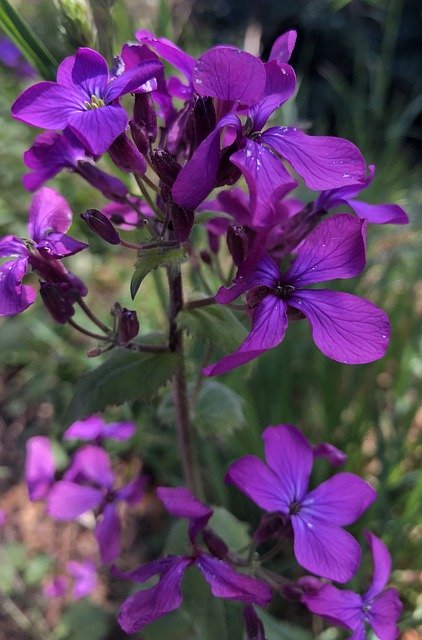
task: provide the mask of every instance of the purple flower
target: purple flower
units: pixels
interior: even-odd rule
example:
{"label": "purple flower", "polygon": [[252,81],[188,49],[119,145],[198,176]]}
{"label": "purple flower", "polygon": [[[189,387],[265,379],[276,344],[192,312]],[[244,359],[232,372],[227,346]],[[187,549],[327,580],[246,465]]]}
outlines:
{"label": "purple flower", "polygon": [[35,70],[31,66],[22,56],[21,52],[7,37],[0,37],[0,62],[6,66],[12,69],[22,78],[29,77],[33,78],[36,74]]}
{"label": "purple flower", "polygon": [[[254,226],[265,226],[278,200],[297,185],[284,166],[279,157],[288,161],[296,172],[304,179],[306,185],[313,190],[330,189],[363,182],[365,178],[365,162],[359,150],[347,140],[331,137],[309,136],[295,128],[287,127],[274,127],[260,133],[271,114],[293,95],[296,84],[294,71],[283,59],[289,56],[288,33],[285,38],[274,48],[270,61],[264,64],[257,58],[245,52],[226,46],[218,46],[203,54],[196,63],[193,74],[193,82],[197,93],[202,96],[211,96],[217,101],[216,108],[221,117],[216,127],[201,144],[178,176],[172,190],[174,200],[182,206],[195,209],[219,182],[219,168],[221,160],[220,138],[224,129],[230,132],[230,146],[224,149],[231,151],[230,160],[244,176],[249,188]],[[234,112],[240,108],[247,111],[247,121],[244,125]]]}
{"label": "purple flower", "polygon": [[[102,212],[110,219],[112,223],[124,230],[132,230],[143,224],[142,219],[138,213],[128,203],[123,203],[111,202],[102,208]],[[149,218],[154,217],[154,213],[147,203],[134,197],[130,196],[128,197],[144,217]]]}
{"label": "purple flower", "polygon": [[322,353],[333,360],[347,364],[367,363],[380,358],[385,354],[390,334],[390,324],[385,313],[369,301],[347,293],[307,288],[312,284],[336,279],[353,277],[363,270],[365,263],[364,222],[348,214],[339,214],[321,222],[306,238],[297,251],[297,256],[291,267],[282,274],[277,264],[269,255],[262,254],[258,261],[252,256],[239,270],[233,286],[228,289],[221,287],[216,296],[216,301],[222,304],[231,302],[247,291],[247,301],[252,311],[252,330],[237,351],[203,370],[206,375],[218,375],[246,363],[279,344],[283,340],[288,322],[288,309],[306,316],[311,325],[313,340]]}
{"label": "purple flower", "polygon": [[320,584],[318,589],[309,589],[305,587],[302,601],[310,611],[341,627],[345,627],[353,632],[351,636],[352,640],[363,640],[367,637],[365,629],[368,625],[380,640],[395,640],[400,634],[397,624],[402,608],[398,592],[395,588],[385,588],[391,572],[391,557],[386,546],[380,539],[370,532],[366,532],[366,536],[373,558],[373,577],[370,587],[362,596],[349,590],[340,590],[329,584]]}
{"label": "purple flower", "polygon": [[72,577],[74,582],[72,592],[73,599],[76,600],[83,598],[91,594],[96,587],[98,582],[97,578],[97,574],[94,563],[89,560],[84,560],[83,562],[75,561],[69,561],[66,566],[67,570]]}
{"label": "purple flower", "polygon": [[162,68],[162,64],[155,60],[148,60],[125,72],[117,77],[109,75],[107,64],[104,58],[96,51],[86,48],[79,48],[75,56],[68,57],[59,65],[56,82],[41,82],[27,89],[12,105],[12,114],[15,118],[31,125],[51,130],[62,130],[68,127],[92,154],[99,155],[105,152],[116,138],[125,131],[128,120],[126,112],[118,101],[120,97],[139,88],[149,80]]}
{"label": "purple flower", "polygon": [[313,450],[309,443],[297,428],[290,425],[280,425],[266,428],[263,435],[267,465],[254,455],[244,456],[230,465],[225,481],[233,484],[262,508],[271,513],[278,512],[291,521],[294,537],[294,552],[297,562],[306,569],[318,575],[340,582],[348,582],[356,572],[360,562],[361,552],[358,542],[342,527],[354,523],[377,496],[368,483],[352,473],[340,473],[320,484],[316,489],[309,491],[308,486],[313,464]]}
{"label": "purple flower", "polygon": [[85,419],[74,422],[64,433],[64,440],[71,440],[78,439],[83,440],[100,441],[105,438],[112,439],[119,441],[123,441],[132,437],[136,429],[136,424],[129,422],[122,422],[106,423],[101,415],[93,415]]}
{"label": "purple flower", "polygon": [[333,445],[329,443],[322,443],[313,446],[313,452],[314,458],[318,458],[322,457],[326,459],[332,466],[337,467],[343,465],[347,461],[348,457],[345,453]]}
{"label": "purple flower", "polygon": [[[88,246],[65,234],[72,222],[72,213],[66,200],[58,193],[52,189],[46,187],[39,190],[32,199],[29,214],[28,230],[32,241],[17,238],[13,236],[7,236],[0,239],[0,257],[12,256],[13,260],[8,261],[0,266],[0,316],[8,316],[22,312],[35,301],[36,294],[32,287],[22,284],[23,278],[31,269],[37,273],[42,281],[59,286],[63,289],[62,294],[73,303],[77,295],[86,295],[86,290],[82,282],[66,270],[58,259],[73,255]],[[71,304],[67,317],[73,314],[73,309]],[[61,320],[66,322],[67,316]]]}
{"label": "purple flower", "polygon": [[119,613],[119,623],[126,632],[131,633],[141,629],[158,618],[178,608],[182,603],[183,598],[181,588],[182,577],[187,568],[194,565],[199,569],[210,586],[214,596],[232,600],[237,600],[249,604],[267,605],[271,598],[271,590],[267,585],[252,577],[237,572],[227,562],[201,550],[196,541],[197,536],[204,531],[213,511],[194,497],[190,491],[184,488],[161,488],[156,491],[167,510],[176,517],[189,518],[189,536],[192,547],[192,555],[180,556],[168,556],[151,562],[132,571],[123,573],[116,570],[116,575],[138,582],[143,583],[156,575],[160,576],[156,585],[151,588],[140,591],[129,597],[123,604]]}
{"label": "purple flower", "polygon": [[398,205],[394,204],[371,204],[354,199],[360,192],[371,184],[375,175],[375,165],[369,165],[369,175],[362,185],[361,181],[357,184],[322,192],[315,203],[315,210],[323,209],[328,210],[335,207],[345,205],[349,206],[360,218],[366,219],[369,223],[388,224],[405,224],[409,222],[408,217],[404,210]]}
{"label": "purple flower", "polygon": [[49,514],[59,520],[72,520],[77,518],[85,512],[95,509],[101,516],[95,528],[95,533],[99,546],[102,562],[106,564],[113,562],[118,556],[120,552],[120,521],[117,509],[117,503],[122,500],[131,505],[141,500],[144,478],[137,477],[126,485],[119,489],[115,489],[115,476],[111,468],[110,458],[104,450],[97,446],[87,445],[76,453],[70,467],[64,475],[64,479],[54,484],[49,493],[47,501]]}
{"label": "purple flower", "polygon": [[66,594],[68,585],[67,576],[63,575],[53,577],[43,584],[43,589],[42,587],[43,595],[47,598],[55,598],[62,597]]}
{"label": "purple flower", "polygon": [[55,471],[55,464],[50,440],[44,436],[35,436],[28,440],[26,446],[25,481],[27,485],[30,501],[40,500],[46,498],[54,481]]}

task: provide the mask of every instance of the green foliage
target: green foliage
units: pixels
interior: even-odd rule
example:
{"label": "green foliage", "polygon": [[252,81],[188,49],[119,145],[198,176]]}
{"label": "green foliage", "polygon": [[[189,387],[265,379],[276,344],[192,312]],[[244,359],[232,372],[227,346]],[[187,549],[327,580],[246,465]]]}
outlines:
{"label": "green foliage", "polygon": [[224,540],[230,549],[236,552],[239,552],[250,544],[251,540],[249,533],[250,527],[248,523],[241,521],[237,518],[229,511],[223,507],[217,506],[212,506],[214,512],[209,522],[210,528]]}
{"label": "green foliage", "polygon": [[218,305],[183,310],[177,317],[178,326],[189,334],[209,343],[213,346],[217,346],[223,350],[231,351],[237,348],[247,335],[246,329],[230,308]]}
{"label": "green foliage", "polygon": [[266,640],[311,640],[312,636],[306,631],[300,627],[289,624],[278,620],[272,616],[267,611],[259,609],[259,616],[264,624],[266,635]]}
{"label": "green foliage", "polygon": [[135,352],[125,349],[115,349],[103,364],[83,376],[76,385],[75,393],[64,418],[64,424],[70,424],[74,421],[97,411],[102,410],[109,405],[117,405],[136,400],[149,400],[169,380],[177,364],[177,355],[173,353],[145,353]]}
{"label": "green foliage", "polygon": [[54,635],[54,640],[102,640],[106,637],[109,626],[109,617],[107,612],[102,608],[86,600],[74,604],[66,610],[61,618],[60,624]]}
{"label": "green foliage", "polygon": [[148,273],[160,267],[165,267],[178,268],[185,258],[185,252],[184,248],[179,246],[174,248],[158,247],[142,250],[135,266],[135,271],[132,277],[130,289],[132,300],[136,295],[142,282]]}

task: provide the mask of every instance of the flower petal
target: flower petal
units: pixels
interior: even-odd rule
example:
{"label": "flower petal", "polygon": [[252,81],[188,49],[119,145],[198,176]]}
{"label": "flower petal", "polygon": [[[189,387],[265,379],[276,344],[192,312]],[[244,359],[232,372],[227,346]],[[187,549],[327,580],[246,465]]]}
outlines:
{"label": "flower petal", "polygon": [[387,348],[390,336],[390,325],[387,315],[380,309],[369,301],[350,294],[324,290],[302,290],[294,293],[289,299],[289,304],[305,314],[310,322],[312,329],[312,338],[319,349],[329,358],[347,364],[364,364],[378,359],[384,356]]}
{"label": "flower petal", "polygon": [[191,562],[189,558],[180,557],[175,557],[171,565],[162,575],[158,583],[152,588],[137,592],[124,601],[120,609],[118,617],[118,621],[123,630],[129,633],[133,633],[141,629],[146,625],[178,608],[181,604],[183,599],[181,588],[181,583],[185,571]]}
{"label": "flower petal", "polygon": [[108,75],[108,66],[106,61],[101,54],[89,48],[80,47],[75,55],[65,58],[59,66],[57,74],[57,81],[60,85],[64,85],[67,90],[82,90],[89,101],[93,95],[103,99],[107,87]]}
{"label": "flower petal", "polygon": [[291,520],[294,532],[294,551],[297,562],[307,570],[317,575],[342,583],[348,582],[354,575],[358,569],[361,557],[361,549],[356,539],[349,533],[338,526],[307,513],[301,510],[297,515],[292,515]]}
{"label": "flower petal", "polygon": [[409,219],[406,213],[399,205],[393,204],[371,204],[356,200],[348,200],[347,203],[359,217],[365,219],[369,222],[375,224],[407,224]]}
{"label": "flower petal", "polygon": [[359,628],[362,623],[362,598],[357,594],[352,591],[346,590],[341,590],[331,585],[324,584],[321,588],[316,591],[309,591],[305,590],[301,600],[311,612],[321,616],[326,620],[335,625],[344,626],[352,630]]}
{"label": "flower petal", "polygon": [[121,96],[140,88],[144,84],[151,79],[163,69],[163,65],[160,61],[151,59],[143,62],[123,73],[118,77],[110,82],[106,93],[105,100],[107,104],[120,97]]}
{"label": "flower petal", "polygon": [[283,277],[285,281],[299,287],[312,283],[322,282],[339,278],[349,278],[361,273],[365,266],[365,243],[364,239],[365,223],[352,215],[344,214],[339,214],[322,221],[311,231],[297,250],[297,256],[293,264]]}
{"label": "flower petal", "polygon": [[110,105],[101,107],[75,113],[68,119],[68,124],[73,133],[79,138],[92,154],[96,155],[100,155],[106,151],[114,140],[125,130],[128,119],[126,112],[120,105]]}
{"label": "flower petal", "polygon": [[100,490],[70,482],[65,479],[54,484],[49,493],[47,499],[47,512],[53,517],[59,520],[72,520],[78,517],[87,511],[93,509],[99,505],[103,496]]}
{"label": "flower petal", "polygon": [[175,517],[189,518],[189,534],[192,545],[198,533],[203,530],[206,525],[213,514],[213,510],[196,498],[189,489],[182,487],[171,488],[167,487],[157,487],[157,496],[163,503],[167,511]]}
{"label": "flower petal", "polygon": [[280,271],[278,265],[272,257],[262,252],[259,256],[252,256],[243,263],[239,269],[233,284],[230,288],[221,287],[215,297],[216,301],[221,304],[231,302],[249,289],[256,286],[266,286],[270,288],[276,284],[280,277]]}
{"label": "flower petal", "polygon": [[127,484],[117,491],[116,495],[117,499],[126,501],[130,505],[134,505],[138,503],[142,498],[144,494],[144,488],[148,481],[148,476],[137,476]]}
{"label": "flower petal", "polygon": [[399,636],[400,632],[397,626],[397,622],[400,617],[403,607],[399,597],[398,591],[394,588],[389,588],[371,602],[370,619],[370,623],[376,635],[382,640],[396,640]]}
{"label": "flower petal", "polygon": [[25,257],[20,259],[9,261],[0,266],[0,316],[8,316],[20,313],[28,308],[36,300],[36,291],[30,286],[22,284],[22,279],[28,270],[28,259]]}
{"label": "flower petal", "polygon": [[354,473],[344,472],[335,475],[322,483],[315,489],[306,495],[302,503],[301,512],[309,513],[314,517],[336,525],[346,525],[354,523],[376,498],[376,491],[365,481]]}
{"label": "flower petal", "polygon": [[292,97],[296,87],[296,77],[294,71],[290,65],[282,63],[273,60],[264,64],[266,73],[266,83],[263,96],[258,103],[254,104],[249,111],[249,115],[252,119],[254,124],[254,131],[260,131],[273,112],[280,107]]}
{"label": "flower petal", "polygon": [[269,149],[255,141],[247,140],[245,147],[233,154],[230,159],[243,173],[249,188],[252,219],[254,227],[266,226],[271,219],[278,201],[289,191],[298,185],[286,170],[281,160]]}
{"label": "flower petal", "polygon": [[265,445],[265,456],[267,464],[277,476],[279,488],[289,503],[296,501],[301,501],[307,489],[313,464],[313,453],[312,448],[307,440],[297,428],[291,425],[285,424],[267,427],[263,433],[263,437]]}
{"label": "flower petal", "polygon": [[100,447],[92,445],[86,445],[75,453],[70,466],[64,475],[65,480],[80,482],[92,482],[100,487],[109,488],[113,486],[115,478],[111,468],[111,462],[107,453]]}
{"label": "flower petal", "polygon": [[244,603],[266,606],[271,602],[272,594],[270,587],[266,584],[254,578],[236,571],[224,561],[211,556],[207,554],[201,553],[197,558],[195,564],[201,571],[205,579],[211,585],[211,591],[214,596],[226,599],[240,601]]}
{"label": "flower petal", "polygon": [[289,60],[293,52],[297,37],[297,32],[294,30],[290,30],[277,38],[272,47],[269,57],[270,61],[275,59],[279,62],[287,63]]}
{"label": "flower petal", "polygon": [[33,197],[29,211],[29,218],[28,229],[31,236],[37,243],[43,240],[50,232],[65,233],[70,227],[72,220],[72,212],[69,205],[63,196],[51,188],[43,187]]}
{"label": "flower petal", "polygon": [[281,127],[273,127],[265,132],[261,137],[261,141],[270,146],[291,164],[297,173],[302,177],[309,188],[317,191],[339,187],[365,180],[365,162],[358,148],[350,142],[341,138],[322,136],[310,136],[295,128]]}
{"label": "flower petal", "polygon": [[83,111],[83,97],[71,89],[57,84],[53,82],[41,82],[27,89],[13,104],[11,110],[13,117],[30,125],[43,128],[56,130],[65,128],[70,117]]}
{"label": "flower petal", "polygon": [[225,482],[235,485],[241,491],[259,506],[263,509],[269,512],[280,512],[286,515],[289,510],[289,496],[280,491],[279,477],[263,462],[255,456],[251,455],[247,455],[237,460],[229,466],[227,473],[225,477]]}
{"label": "flower petal", "polygon": [[98,523],[95,529],[95,534],[99,547],[102,564],[109,564],[113,562],[119,557],[120,551],[120,544],[121,522],[114,504],[107,504],[104,509],[102,518]]}
{"label": "flower petal", "polygon": [[46,497],[54,479],[55,471],[55,466],[50,439],[44,436],[35,436],[28,440],[26,446],[25,479],[28,489],[29,497],[32,501],[42,499]]}
{"label": "flower petal", "polygon": [[161,57],[183,73],[188,80],[191,80],[192,76],[193,68],[195,64],[195,59],[180,49],[177,45],[167,38],[162,37],[158,38],[153,34],[146,30],[140,30],[136,32],[136,37],[141,43],[146,45],[153,50]]}
{"label": "flower petal", "polygon": [[348,455],[333,445],[332,444],[324,442],[313,446],[313,452],[314,458],[318,458],[322,457],[326,459],[333,467],[337,467],[342,465],[348,460]]}
{"label": "flower petal", "polygon": [[236,352],[224,357],[218,362],[203,369],[203,373],[208,376],[219,375],[227,372],[246,363],[262,354],[264,352],[276,346],[283,340],[287,325],[287,321],[286,304],[276,296],[272,295],[267,295],[255,308],[253,314],[251,331]]}
{"label": "flower petal", "polygon": [[370,547],[373,561],[373,576],[371,584],[364,596],[366,600],[371,599],[381,593],[386,586],[391,572],[392,564],[391,556],[384,542],[369,531],[365,532],[365,536]]}
{"label": "flower petal", "polygon": [[97,585],[97,575],[94,563],[88,559],[82,562],[74,561],[69,561],[66,565],[67,572],[74,578],[74,584],[72,592],[72,596],[76,600],[90,595]]}
{"label": "flower petal", "polygon": [[27,258],[28,254],[28,250],[23,240],[14,236],[8,235],[10,236],[5,236],[0,239],[0,258],[12,256]]}
{"label": "flower petal", "polygon": [[250,105],[256,103],[264,92],[266,79],[265,68],[260,59],[244,51],[228,46],[216,46],[203,54],[196,62],[193,72],[193,85],[198,94],[202,96],[211,96],[230,103],[237,102],[243,105]]}

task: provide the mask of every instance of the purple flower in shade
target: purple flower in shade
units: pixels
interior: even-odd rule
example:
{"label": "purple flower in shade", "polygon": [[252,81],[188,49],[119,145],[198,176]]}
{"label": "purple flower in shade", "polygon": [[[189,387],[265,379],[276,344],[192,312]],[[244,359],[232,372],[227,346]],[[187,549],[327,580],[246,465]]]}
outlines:
{"label": "purple flower in shade", "polygon": [[54,481],[55,471],[55,464],[50,440],[44,436],[35,436],[28,440],[26,446],[25,481],[27,485],[30,501],[40,500],[46,498]]}
{"label": "purple flower in shade", "polygon": [[62,597],[66,594],[68,585],[68,581],[66,575],[59,575],[52,578],[43,584],[42,590],[44,597],[49,598],[57,598]]}
{"label": "purple flower in shade", "polygon": [[4,509],[0,509],[0,528],[4,526],[6,522],[6,513]]}
{"label": "purple flower in shade", "polygon": [[[365,178],[365,161],[356,146],[344,139],[332,137],[309,136],[293,127],[273,127],[260,133],[272,113],[286,102],[294,93],[296,82],[294,71],[286,62],[289,36],[273,48],[269,62],[263,63],[257,58],[245,52],[226,46],[218,46],[203,54],[196,63],[193,74],[193,83],[196,91],[201,97],[209,96],[216,100],[216,109],[221,117],[215,128],[199,146],[190,160],[178,175],[172,190],[173,198],[179,205],[192,209],[196,209],[214,187],[222,185],[219,175],[222,156],[229,154],[230,162],[243,174],[249,187],[252,216],[255,226],[265,226],[274,209],[276,202],[297,185],[285,168],[280,157],[288,161],[310,189],[318,191],[363,183]],[[220,138],[224,128],[229,134],[229,143],[221,150]],[[243,124],[235,112],[238,108],[247,113],[247,122]]]}
{"label": "purple flower in shade", "polygon": [[106,60],[96,51],[86,48],[79,48],[75,56],[68,57],[59,65],[56,82],[41,82],[27,89],[12,105],[12,115],[17,119],[31,125],[51,130],[62,130],[68,127],[92,154],[97,155],[104,153],[118,136],[124,132],[128,121],[126,112],[118,100],[121,96],[138,89],[162,69],[162,64],[156,60],[148,60],[128,71],[124,71],[118,77],[110,76]]}
{"label": "purple flower in shade", "polygon": [[206,375],[218,375],[246,363],[279,344],[283,340],[288,322],[287,308],[303,313],[311,324],[313,340],[322,353],[333,360],[347,364],[367,363],[382,357],[387,349],[390,333],[390,324],[385,313],[369,301],[347,293],[307,288],[310,284],[355,276],[363,270],[365,263],[364,221],[347,214],[339,214],[321,222],[306,238],[298,249],[295,261],[285,273],[281,273],[277,263],[268,255],[262,254],[257,261],[253,256],[242,265],[232,287],[228,289],[221,287],[216,296],[216,301],[222,304],[231,302],[247,291],[247,302],[252,311],[252,330],[237,351],[203,370]]}
{"label": "purple flower in shade", "polygon": [[25,188],[30,191],[35,191],[47,181],[64,169],[76,172],[95,188],[102,192],[105,197],[115,200],[125,200],[128,195],[128,190],[122,181],[96,167],[93,161],[87,154],[85,147],[69,129],[65,129],[63,133],[46,132],[38,136],[32,146],[24,154],[25,165],[33,171],[24,175],[22,180]]}
{"label": "purple flower in shade", "polygon": [[136,504],[142,497],[142,491],[145,481],[144,477],[137,477],[126,485],[119,489],[114,488],[116,478],[112,471],[110,458],[104,450],[97,446],[87,445],[76,453],[69,468],[64,475],[63,480],[56,482],[50,490],[47,500],[47,511],[53,517],[59,520],[74,520],[84,513],[95,509],[99,519],[95,529],[95,533],[99,546],[102,563],[107,564],[113,562],[118,556],[120,552],[120,531],[121,527],[117,507],[118,502],[123,501],[130,505]]}
{"label": "purple flower in shade", "polygon": [[362,596],[349,590],[340,590],[329,584],[321,584],[315,589],[307,589],[305,585],[302,601],[311,612],[321,616],[336,625],[352,630],[351,640],[365,640],[367,625],[371,628],[379,640],[395,640],[400,634],[397,623],[402,611],[402,606],[398,592],[395,588],[385,588],[391,572],[391,557],[386,546],[380,539],[370,532],[366,532],[366,538],[371,550],[373,561],[373,577],[370,587]]}
{"label": "purple flower in shade", "polygon": [[101,415],[93,415],[85,419],[74,422],[65,432],[63,436],[65,440],[72,440],[76,439],[83,440],[96,441],[100,442],[104,439],[113,439],[119,441],[123,441],[132,437],[136,429],[136,425],[131,422],[122,422],[106,423]]}
{"label": "purple flower in shade", "polygon": [[189,519],[189,537],[192,548],[192,554],[184,556],[168,556],[151,562],[132,571],[122,573],[116,569],[115,574],[142,584],[154,576],[160,576],[155,586],[135,593],[124,602],[119,613],[119,623],[126,632],[131,633],[141,629],[158,618],[178,608],[182,603],[181,584],[185,570],[192,565],[199,569],[210,586],[214,596],[232,600],[237,600],[249,604],[268,605],[271,599],[271,590],[267,585],[252,577],[239,573],[232,568],[228,562],[206,553],[199,548],[196,538],[204,529],[213,513],[211,509],[195,498],[190,491],[184,488],[160,488],[156,491],[168,511],[175,516]]}
{"label": "purple flower in shade", "polygon": [[355,574],[360,562],[361,552],[358,541],[342,527],[354,523],[376,497],[376,493],[368,483],[352,473],[339,473],[321,484],[316,489],[309,491],[308,486],[313,464],[313,449],[298,429],[290,425],[279,425],[266,428],[263,434],[266,464],[254,455],[244,456],[230,465],[225,481],[233,484],[262,508],[271,513],[280,513],[291,522],[294,538],[294,552],[297,562],[306,569],[318,575],[340,582],[347,582]]}
{"label": "purple flower in shade", "polygon": [[[52,189],[45,187],[36,192],[30,205],[28,229],[31,240],[20,239],[13,236],[7,236],[0,239],[0,257],[14,257],[0,266],[0,316],[8,316],[22,312],[34,302],[36,295],[34,289],[30,286],[22,284],[23,277],[31,270],[38,274],[42,283],[50,283],[62,289],[62,295],[73,302],[78,295],[86,295],[86,289],[82,282],[66,270],[59,259],[76,253],[86,248],[85,244],[65,234],[72,222],[72,212],[66,200],[58,193]],[[74,312],[71,304],[62,321],[66,321]]]}
{"label": "purple flower in shade", "polygon": [[356,184],[327,191],[322,192],[315,203],[315,210],[323,209],[327,210],[339,206],[347,205],[361,218],[366,219],[369,223],[388,224],[405,224],[409,222],[408,217],[404,210],[398,205],[394,204],[371,204],[355,199],[358,194],[372,183],[375,175],[375,165],[369,165],[369,175],[365,180],[363,184],[360,182]]}
{"label": "purple flower in shade", "polygon": [[98,582],[96,569],[94,563],[89,560],[84,560],[83,562],[75,561],[69,561],[65,567],[73,579],[73,583],[72,596],[74,600],[77,600],[85,597],[91,594],[95,589]]}
{"label": "purple flower in shade", "polygon": [[131,196],[128,197],[140,212],[139,215],[130,204],[124,203],[111,202],[102,208],[102,213],[109,218],[112,223],[124,230],[132,230],[143,225],[143,219],[141,215],[147,218],[151,218],[155,215],[149,205],[144,201]]}
{"label": "purple flower in shade", "polygon": [[35,71],[27,61],[23,58],[19,49],[6,37],[0,37],[0,62],[16,72],[18,76],[23,78],[28,77],[32,78],[36,75]]}

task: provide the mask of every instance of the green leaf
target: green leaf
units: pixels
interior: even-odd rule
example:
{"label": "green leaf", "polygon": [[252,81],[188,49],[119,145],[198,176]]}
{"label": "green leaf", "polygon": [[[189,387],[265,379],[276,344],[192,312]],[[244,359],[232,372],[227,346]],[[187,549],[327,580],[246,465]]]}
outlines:
{"label": "green leaf", "polygon": [[120,405],[127,401],[142,400],[149,400],[169,379],[177,366],[177,355],[173,353],[145,353],[135,352],[125,349],[115,349],[104,363],[97,368],[84,375],[77,383],[75,393],[64,417],[64,421],[66,425],[111,405]]}
{"label": "green leaf", "polygon": [[58,63],[42,42],[25,21],[21,18],[16,10],[11,5],[8,0],[0,0],[0,27],[19,49],[23,55],[34,68],[37,69],[42,78],[49,80],[55,80]]}
{"label": "green leaf", "polygon": [[109,615],[104,609],[86,600],[74,604],[68,609],[64,613],[61,618],[60,624],[64,626],[67,632],[65,636],[66,640],[102,640],[106,637],[109,630]]}
{"label": "green leaf", "polygon": [[205,380],[202,386],[195,406],[193,412],[193,420],[196,426],[203,435],[211,435],[216,434],[223,435],[227,435],[240,428],[245,424],[245,419],[243,411],[243,399],[237,393],[227,386],[217,381],[211,380]]}
{"label": "green leaf", "polygon": [[181,246],[168,248],[162,247],[158,247],[142,250],[138,260],[135,266],[135,271],[132,277],[130,288],[132,299],[136,296],[140,286],[147,274],[161,266],[166,267],[170,266],[176,268],[185,260],[186,256],[185,249]]}
{"label": "green leaf", "polygon": [[277,620],[277,619],[264,610],[260,609],[258,614],[262,621],[265,628],[265,636],[267,640],[312,640],[312,636],[304,629],[295,625]]}
{"label": "green leaf", "polygon": [[233,514],[223,507],[212,505],[214,512],[209,522],[209,527],[223,539],[231,550],[238,552],[246,547],[251,541],[249,533],[250,528],[248,523],[243,522],[236,518]]}
{"label": "green leaf", "polygon": [[195,629],[198,640],[235,640],[228,637],[225,609],[223,601],[212,596],[209,586],[202,576],[196,568],[191,568],[186,571],[183,582],[183,604],[182,612],[188,617]]}
{"label": "green leaf", "polygon": [[224,212],[208,211],[204,210],[196,213],[195,214],[194,224],[202,224],[212,219],[217,218],[223,218],[232,221],[234,217],[229,214]]}
{"label": "green leaf", "polygon": [[34,585],[39,584],[46,575],[50,570],[53,564],[53,560],[50,557],[40,554],[29,560],[25,568],[24,573],[24,580],[27,585]]}
{"label": "green leaf", "polygon": [[184,310],[178,314],[177,319],[178,326],[192,335],[196,336],[205,341],[209,342],[213,345],[218,345],[223,351],[232,351],[236,349],[245,338],[247,334],[247,330],[230,309],[226,307],[218,305],[210,305],[210,306]]}

